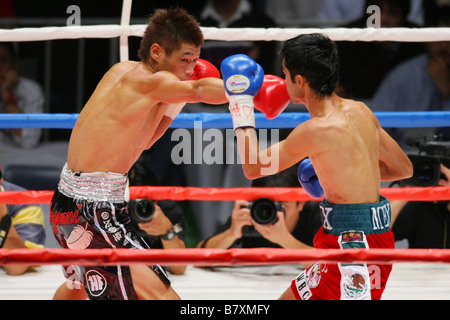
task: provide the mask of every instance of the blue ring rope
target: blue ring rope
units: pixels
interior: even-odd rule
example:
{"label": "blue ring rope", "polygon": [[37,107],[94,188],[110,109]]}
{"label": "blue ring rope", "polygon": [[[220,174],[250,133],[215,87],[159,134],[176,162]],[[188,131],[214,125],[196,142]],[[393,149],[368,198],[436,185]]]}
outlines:
{"label": "blue ring rope", "polygon": [[[436,127],[450,127],[450,111],[433,111],[429,112],[374,112],[383,127],[392,128]],[[58,114],[34,113],[32,114],[0,114],[0,128],[39,128],[62,129],[72,129],[77,119],[79,114]],[[171,128],[183,128],[190,129],[200,127],[204,129],[214,128],[221,129],[227,129],[232,128],[232,121],[230,113],[180,113],[171,124]],[[266,119],[264,115],[260,113],[255,114],[257,128],[264,129],[276,128],[281,129],[295,128],[299,124],[310,119],[309,113],[286,112],[281,114],[277,118],[270,120]]]}

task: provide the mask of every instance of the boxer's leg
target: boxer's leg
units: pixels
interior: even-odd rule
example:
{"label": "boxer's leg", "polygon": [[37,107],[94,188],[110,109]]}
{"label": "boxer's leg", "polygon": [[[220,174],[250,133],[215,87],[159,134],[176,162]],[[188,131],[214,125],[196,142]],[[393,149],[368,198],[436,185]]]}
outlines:
{"label": "boxer's leg", "polygon": [[138,299],[145,300],[180,300],[180,298],[171,286],[164,282],[159,275],[156,274],[152,269],[147,266],[139,264],[141,265],[131,265],[130,268],[132,276],[134,288],[136,292]]}

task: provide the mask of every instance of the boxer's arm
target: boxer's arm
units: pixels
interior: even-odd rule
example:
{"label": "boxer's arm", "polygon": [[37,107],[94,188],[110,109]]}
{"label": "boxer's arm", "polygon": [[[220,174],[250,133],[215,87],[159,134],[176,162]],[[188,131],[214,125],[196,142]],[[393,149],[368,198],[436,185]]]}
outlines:
{"label": "boxer's arm", "polygon": [[209,104],[223,104],[228,101],[225,95],[223,81],[219,79],[210,77],[197,80],[192,80],[182,81],[172,73],[164,71],[153,74],[146,84],[146,89],[148,93],[154,100],[169,104],[188,103],[197,103],[201,102]]}
{"label": "boxer's arm", "polygon": [[221,79],[213,78],[206,78],[193,81],[184,81],[191,86],[193,93],[192,97],[193,101],[186,101],[192,103],[199,102],[203,102],[209,104],[223,104],[228,102],[228,99],[226,97],[223,82]]}
{"label": "boxer's arm", "polygon": [[[291,154],[286,148],[284,142],[273,145],[265,150],[261,150],[258,141],[255,130],[254,106],[258,105],[258,109],[270,119],[276,117],[287,105],[290,99],[284,82],[281,78],[274,76],[265,76],[261,66],[247,56],[239,54],[224,59],[221,65],[221,69],[229,104],[229,108],[233,121],[233,125],[236,135],[242,164],[245,176],[249,179],[254,179],[281,171],[296,163],[306,156],[300,157],[297,150]],[[299,149],[297,141],[295,149]]]}
{"label": "boxer's arm", "polygon": [[385,130],[380,127],[379,129],[380,135],[380,142],[379,163],[381,178],[382,181],[394,181],[401,180],[409,178],[413,175],[413,168],[412,164],[410,160],[394,139],[387,134]]}
{"label": "boxer's arm", "polygon": [[[242,165],[245,176],[249,179],[254,179],[273,174],[284,170],[296,164],[303,159],[317,151],[317,146],[312,143],[316,138],[314,131],[309,129],[309,120],[297,126],[289,135],[286,139],[272,145],[266,149],[260,148],[256,131],[252,128],[237,129],[236,132],[238,146],[241,158]],[[303,141],[300,148],[298,141]]]}
{"label": "boxer's arm", "polygon": [[152,138],[146,148],[147,151],[154,143],[159,140],[162,136],[167,130],[170,126],[173,120],[172,118],[166,116],[165,118],[164,116],[156,129],[154,134]]}
{"label": "boxer's arm", "polygon": [[212,248],[227,249],[231,248],[235,241],[238,239],[234,234],[231,229],[228,229],[223,232],[213,236],[205,240],[203,240],[196,246],[199,248]]}
{"label": "boxer's arm", "polygon": [[181,81],[171,73],[161,72],[166,74],[157,76],[157,81],[151,80],[155,85],[151,93],[153,99],[168,104],[166,113],[157,128],[154,135],[145,149],[149,149],[167,130],[176,116],[181,111],[184,103],[191,103],[202,102],[210,104],[222,104],[228,101],[225,94],[222,80],[216,78],[210,77],[197,80]]}

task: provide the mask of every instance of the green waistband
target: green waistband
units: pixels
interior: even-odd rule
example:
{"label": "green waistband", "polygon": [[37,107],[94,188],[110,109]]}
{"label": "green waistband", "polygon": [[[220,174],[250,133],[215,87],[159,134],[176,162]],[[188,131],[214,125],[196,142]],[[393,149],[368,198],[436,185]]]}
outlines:
{"label": "green waistband", "polygon": [[385,197],[380,196],[380,202],[367,204],[331,204],[325,199],[320,203],[321,214],[324,230],[327,234],[339,235],[343,232],[350,231],[363,231],[366,235],[371,234],[380,234],[389,231],[391,222],[391,210],[389,202]]}

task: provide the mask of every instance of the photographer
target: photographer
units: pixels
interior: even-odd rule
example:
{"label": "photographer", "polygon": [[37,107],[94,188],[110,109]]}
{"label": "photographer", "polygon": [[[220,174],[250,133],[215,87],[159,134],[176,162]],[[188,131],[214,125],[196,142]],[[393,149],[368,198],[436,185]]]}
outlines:
{"label": "photographer", "polygon": [[[161,200],[154,203],[155,210],[153,216],[149,221],[136,223],[140,230],[137,230],[152,249],[171,249],[186,248],[184,225],[184,218],[182,210],[176,202],[168,200]],[[185,274],[186,266],[169,266],[166,268],[169,272],[178,275]]]}
{"label": "photographer", "polygon": [[[0,248],[9,249],[40,249],[44,248],[45,239],[44,220],[44,213],[41,207],[37,205],[17,204],[0,203]],[[2,172],[2,168],[0,165],[0,192],[7,191],[26,191],[23,187],[14,184],[4,180]],[[8,275],[21,275],[25,273],[30,266],[26,265],[14,265],[8,264],[3,266]]]}
{"label": "photographer", "polygon": [[[183,212],[177,202],[169,200],[153,201],[153,213],[149,219],[137,219],[133,209],[137,207],[143,199],[129,202],[129,212],[135,226],[140,234],[151,248],[162,249],[171,249],[186,248],[185,235],[185,222]],[[155,174],[144,164],[138,160],[129,172],[129,176],[130,186],[157,186]],[[184,274],[187,266],[167,266],[169,272],[178,275]],[[151,201],[145,199],[146,204]],[[151,210],[146,207],[145,211]]]}
{"label": "photographer", "polygon": [[[407,239],[409,248],[450,248],[449,226],[450,224],[450,201],[438,201],[432,202],[428,201],[422,202],[411,202],[403,200],[391,201],[392,215],[392,228],[396,242],[402,240]],[[438,186],[450,186],[450,169],[441,164],[442,177],[438,182]]]}
{"label": "photographer", "polygon": [[[251,215],[248,201],[238,200],[236,202],[230,218],[223,228],[211,237],[200,242],[197,247],[206,248],[230,248],[234,247],[249,248],[265,247],[297,249],[304,249],[313,248],[313,241],[315,234],[322,224],[318,204],[314,202],[304,202],[290,201],[282,202],[284,209],[277,211],[275,222],[263,225],[256,223]],[[274,175],[254,180],[251,187],[300,187],[297,175],[297,166],[292,167]],[[245,230],[250,226],[254,228],[258,233],[250,229]]]}

